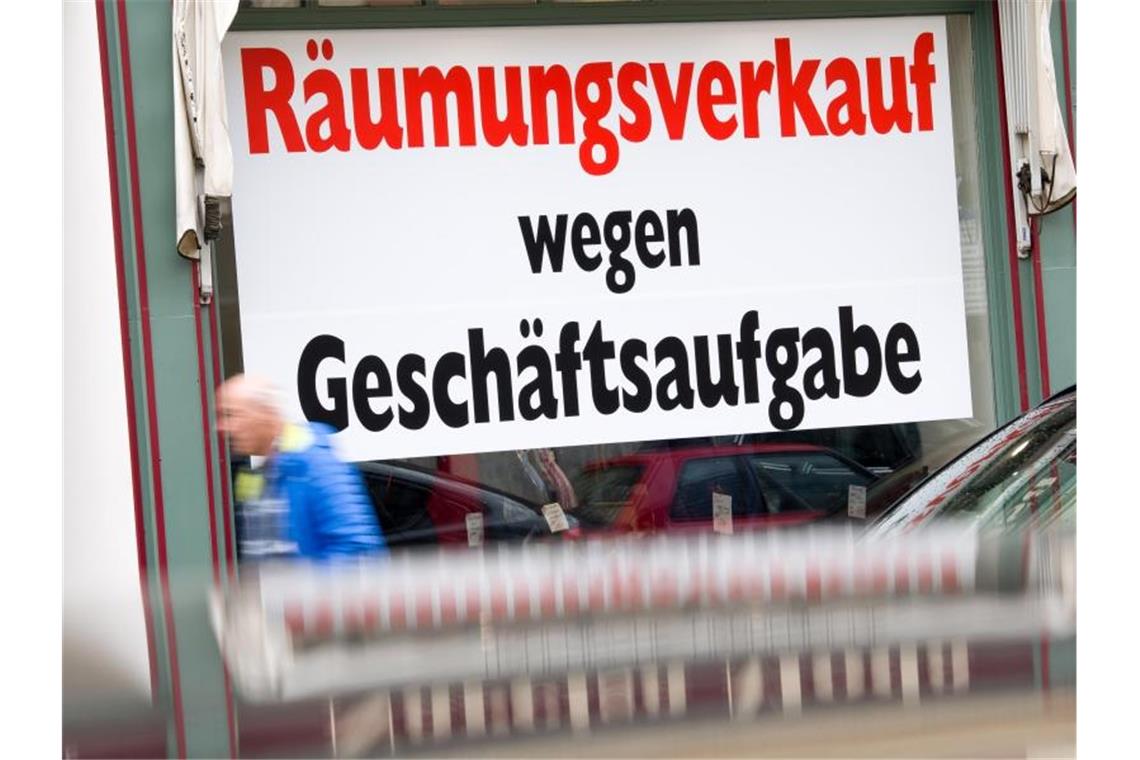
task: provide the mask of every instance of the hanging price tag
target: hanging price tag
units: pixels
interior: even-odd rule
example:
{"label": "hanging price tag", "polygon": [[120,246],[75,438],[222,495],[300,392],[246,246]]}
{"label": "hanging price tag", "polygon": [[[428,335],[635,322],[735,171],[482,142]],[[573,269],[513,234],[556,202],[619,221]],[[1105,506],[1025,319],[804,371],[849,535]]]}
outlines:
{"label": "hanging price tag", "polygon": [[866,486],[851,484],[848,490],[848,515],[853,518],[860,519],[865,519],[866,515]]}
{"label": "hanging price tag", "polygon": [[717,492],[713,492],[712,497],[713,531],[717,533],[726,534],[733,534],[732,509],[732,500],[730,495]]}
{"label": "hanging price tag", "polygon": [[552,533],[568,530],[569,524],[560,504],[556,503],[551,503],[542,507],[542,512]]}
{"label": "hanging price tag", "polygon": [[482,514],[477,512],[467,514],[465,519],[467,532],[467,541],[469,547],[478,547],[483,544],[484,526],[484,519]]}

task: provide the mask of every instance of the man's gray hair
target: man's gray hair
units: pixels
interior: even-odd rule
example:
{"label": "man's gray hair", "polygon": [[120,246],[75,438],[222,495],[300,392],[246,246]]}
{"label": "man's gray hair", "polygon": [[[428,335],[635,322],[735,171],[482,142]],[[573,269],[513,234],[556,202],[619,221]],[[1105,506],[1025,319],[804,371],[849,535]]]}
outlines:
{"label": "man's gray hair", "polygon": [[224,388],[230,389],[236,394],[244,397],[250,402],[279,413],[282,408],[278,390],[270,381],[263,377],[249,374],[240,374],[231,377],[223,384]]}

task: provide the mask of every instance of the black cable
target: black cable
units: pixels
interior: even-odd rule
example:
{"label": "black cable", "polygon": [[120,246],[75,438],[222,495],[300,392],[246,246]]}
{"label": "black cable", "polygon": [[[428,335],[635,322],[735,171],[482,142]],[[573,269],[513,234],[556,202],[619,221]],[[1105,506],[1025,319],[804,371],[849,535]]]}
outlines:
{"label": "black cable", "polygon": [[1054,152],[1051,168],[1049,173],[1048,192],[1044,205],[1040,206],[1033,200],[1033,196],[1027,193],[1030,202],[1038,215],[1044,214],[1048,208],[1052,201],[1055,184],[1055,172],[1058,154]]}

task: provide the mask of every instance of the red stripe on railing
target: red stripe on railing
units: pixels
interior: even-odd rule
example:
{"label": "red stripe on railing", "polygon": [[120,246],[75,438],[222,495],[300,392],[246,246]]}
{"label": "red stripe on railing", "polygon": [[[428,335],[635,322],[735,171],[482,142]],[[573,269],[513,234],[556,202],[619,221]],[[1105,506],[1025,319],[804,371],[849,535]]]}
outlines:
{"label": "red stripe on railing", "polygon": [[287,603],[284,608],[283,617],[287,630],[294,635],[302,635],[305,631],[305,615],[303,606],[299,603]]}
{"label": "red stripe on railing", "polygon": [[948,554],[942,558],[940,585],[940,593],[945,594],[955,593],[960,589],[958,571],[957,558],[952,554]]}

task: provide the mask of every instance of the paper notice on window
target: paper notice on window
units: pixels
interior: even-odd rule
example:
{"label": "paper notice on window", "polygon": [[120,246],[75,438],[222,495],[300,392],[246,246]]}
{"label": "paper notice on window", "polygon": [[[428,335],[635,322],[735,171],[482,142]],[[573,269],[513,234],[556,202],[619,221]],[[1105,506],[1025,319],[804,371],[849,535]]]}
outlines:
{"label": "paper notice on window", "polygon": [[728,534],[733,534],[732,509],[732,500],[730,495],[721,493],[713,492],[712,499],[713,529],[715,533]]}
{"label": "paper notice on window", "polygon": [[560,504],[556,503],[551,503],[542,507],[542,512],[552,533],[557,533],[563,531],[568,530],[569,526],[567,519]]}
{"label": "paper notice on window", "polygon": [[848,490],[848,515],[853,518],[860,519],[865,519],[866,515],[866,486],[851,484]]}
{"label": "paper notice on window", "polygon": [[467,542],[469,547],[478,547],[483,544],[484,528],[484,521],[482,513],[468,513],[465,518],[467,533]]}

